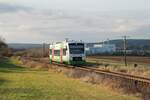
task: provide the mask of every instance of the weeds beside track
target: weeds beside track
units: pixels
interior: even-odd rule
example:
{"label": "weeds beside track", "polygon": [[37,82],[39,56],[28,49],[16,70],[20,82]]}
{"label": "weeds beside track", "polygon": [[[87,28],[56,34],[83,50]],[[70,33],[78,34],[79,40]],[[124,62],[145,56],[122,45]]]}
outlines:
{"label": "weeds beside track", "polygon": [[[119,89],[120,88],[124,90],[124,91],[128,93],[131,92],[137,94],[135,93],[140,93],[142,97],[144,100],[148,100],[149,97],[150,99],[150,78],[148,78],[132,75],[119,72],[108,71],[106,70],[102,70],[87,66],[75,66],[60,64],[52,63],[54,64],[50,64],[56,67],[55,68],[57,71],[58,69],[62,71],[65,69],[69,70],[74,71],[72,76],[75,78],[80,78],[88,76],[89,77],[93,80],[89,81],[92,83],[104,83],[102,82],[107,81],[111,82],[115,84],[115,88]],[[26,58],[22,58],[28,60],[30,60],[28,59],[42,63],[49,64],[47,60],[45,59],[40,59]],[[113,86],[114,88],[114,85]]]}

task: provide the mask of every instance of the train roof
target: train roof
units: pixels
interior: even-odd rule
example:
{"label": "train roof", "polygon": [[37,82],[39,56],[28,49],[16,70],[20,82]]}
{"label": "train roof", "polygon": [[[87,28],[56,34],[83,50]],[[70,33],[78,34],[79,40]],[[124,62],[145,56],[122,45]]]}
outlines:
{"label": "train roof", "polygon": [[62,44],[73,43],[84,43],[84,42],[80,40],[81,41],[70,40],[69,41],[57,42],[52,43],[51,45],[61,44],[64,43]]}

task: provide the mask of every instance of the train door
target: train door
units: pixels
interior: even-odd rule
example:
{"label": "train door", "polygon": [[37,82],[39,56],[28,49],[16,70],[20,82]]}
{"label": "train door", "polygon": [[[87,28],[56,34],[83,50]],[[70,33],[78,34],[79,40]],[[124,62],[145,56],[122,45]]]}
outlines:
{"label": "train door", "polygon": [[60,48],[60,63],[64,62],[62,61],[63,59],[63,50],[64,49]]}
{"label": "train door", "polygon": [[54,48],[52,48],[52,62],[54,62]]}

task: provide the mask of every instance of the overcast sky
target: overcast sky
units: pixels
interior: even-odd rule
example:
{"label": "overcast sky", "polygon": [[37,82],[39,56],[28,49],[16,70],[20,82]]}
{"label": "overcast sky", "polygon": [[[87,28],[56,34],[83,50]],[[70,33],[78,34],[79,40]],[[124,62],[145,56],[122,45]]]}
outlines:
{"label": "overcast sky", "polygon": [[120,38],[124,35],[130,36],[130,38],[141,38],[150,39],[150,0],[0,0],[0,36],[4,37],[8,43],[37,43],[57,41],[62,41],[67,38],[78,40],[83,40],[87,42],[91,42],[102,41],[107,39],[111,39]]}

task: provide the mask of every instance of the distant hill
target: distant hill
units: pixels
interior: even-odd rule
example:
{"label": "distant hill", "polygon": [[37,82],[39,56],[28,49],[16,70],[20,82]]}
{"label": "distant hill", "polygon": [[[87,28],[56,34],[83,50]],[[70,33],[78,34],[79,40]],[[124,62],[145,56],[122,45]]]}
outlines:
{"label": "distant hill", "polygon": [[[150,50],[150,39],[128,39],[127,42],[127,48],[130,49],[143,49]],[[123,45],[124,41],[120,39],[116,40],[110,40],[109,43],[111,44],[115,44],[117,48],[123,48]],[[107,43],[107,41],[104,42]]]}
{"label": "distant hill", "polygon": [[[127,48],[130,49],[137,49],[135,50],[141,49],[150,50],[150,39],[128,39],[127,42]],[[43,44],[35,44],[21,43],[12,43],[8,44],[9,49],[10,48],[17,49],[27,49],[38,48],[42,48],[43,46]],[[115,44],[117,48],[118,48],[122,49],[123,47],[123,40],[121,39],[117,39],[115,40],[110,40],[109,43],[111,44]],[[87,45],[92,46],[94,44],[98,44],[102,42],[98,42],[96,43],[87,43]],[[46,47],[49,47],[48,43],[47,45],[46,43]],[[108,41],[103,42],[106,43],[108,43]]]}
{"label": "distant hill", "polygon": [[[9,43],[8,46],[9,48],[16,49],[27,49],[38,48],[42,48],[43,46],[43,44],[34,44],[20,43]],[[48,46],[47,44],[46,46]]]}

